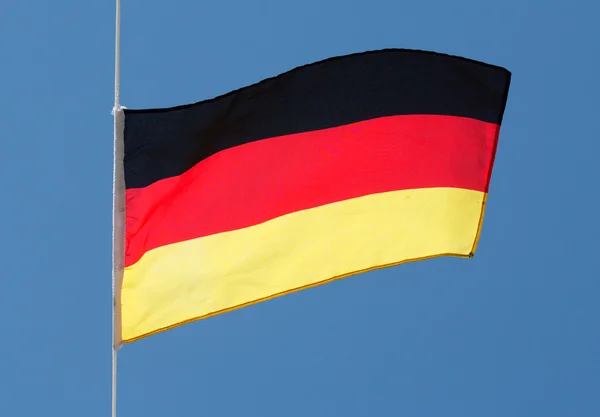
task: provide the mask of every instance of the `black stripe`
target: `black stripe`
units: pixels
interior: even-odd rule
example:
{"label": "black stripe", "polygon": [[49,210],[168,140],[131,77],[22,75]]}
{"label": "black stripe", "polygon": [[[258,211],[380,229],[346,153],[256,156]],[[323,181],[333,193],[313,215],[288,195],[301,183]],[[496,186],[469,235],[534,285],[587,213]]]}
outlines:
{"label": "black stripe", "polygon": [[435,114],[467,117],[498,124],[502,121],[511,75],[508,70],[473,60],[431,52],[396,49],[386,49],[332,58],[297,68],[278,76],[206,101],[172,108],[144,110],[125,110],[125,179],[127,188],[140,188],[164,178],[180,175],[202,160],[224,149],[260,139],[333,127],[379,117],[408,114]]}

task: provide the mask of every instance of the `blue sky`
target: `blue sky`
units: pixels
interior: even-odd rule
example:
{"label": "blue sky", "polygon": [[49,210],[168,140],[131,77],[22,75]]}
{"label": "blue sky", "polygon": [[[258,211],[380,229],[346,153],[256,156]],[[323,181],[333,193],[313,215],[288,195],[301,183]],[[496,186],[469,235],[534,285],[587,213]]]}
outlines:
{"label": "blue sky", "polygon": [[[600,302],[598,191],[600,35],[597,1],[461,1],[333,0],[273,1],[122,0],[122,104],[132,108],[178,105],[205,99],[283,72],[296,66],[335,55],[388,47],[426,49],[465,56],[508,67],[513,76],[479,249],[474,259],[437,259],[364,274],[181,327],[125,346],[119,353],[119,417],[216,416],[430,416],[434,417],[599,416],[600,412]],[[0,17],[2,100],[0,104],[2,127],[0,166],[2,192],[0,327],[0,416],[93,417],[110,415],[112,132],[114,4],[110,1],[5,1]]]}

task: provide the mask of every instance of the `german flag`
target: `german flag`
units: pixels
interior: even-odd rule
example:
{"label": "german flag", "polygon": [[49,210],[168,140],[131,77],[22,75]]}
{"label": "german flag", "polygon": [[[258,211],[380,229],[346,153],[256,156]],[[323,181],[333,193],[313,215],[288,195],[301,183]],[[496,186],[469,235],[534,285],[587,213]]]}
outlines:
{"label": "german flag", "polygon": [[438,256],[471,257],[475,251],[482,223],[498,138],[512,74],[506,69],[467,59],[432,52],[396,49],[385,49],[332,58],[304,66],[215,98],[190,105],[161,109],[124,111],[125,240],[124,271],[119,287],[120,340],[129,342],[182,324],[365,271]]}

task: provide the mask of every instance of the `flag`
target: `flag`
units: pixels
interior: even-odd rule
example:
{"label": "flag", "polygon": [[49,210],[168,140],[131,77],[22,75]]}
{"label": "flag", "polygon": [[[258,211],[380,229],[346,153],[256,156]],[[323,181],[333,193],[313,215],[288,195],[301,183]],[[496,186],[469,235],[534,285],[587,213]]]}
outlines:
{"label": "flag", "polygon": [[424,51],[388,49],[336,57],[310,64],[209,100],[179,107],[124,111],[125,246],[123,279],[118,284],[120,318],[118,339],[127,343],[176,326],[365,271],[440,256],[473,257],[482,224],[493,164],[511,76],[504,68],[454,56]]}

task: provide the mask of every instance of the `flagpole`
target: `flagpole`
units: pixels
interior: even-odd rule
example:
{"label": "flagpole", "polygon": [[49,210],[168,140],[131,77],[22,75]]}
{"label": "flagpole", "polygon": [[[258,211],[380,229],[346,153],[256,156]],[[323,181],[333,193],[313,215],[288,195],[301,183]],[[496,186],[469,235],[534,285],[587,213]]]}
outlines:
{"label": "flagpole", "polygon": [[113,109],[114,123],[113,162],[113,207],[112,230],[113,237],[112,250],[112,385],[112,417],[116,417],[117,413],[117,351],[121,343],[120,314],[120,290],[123,267],[124,231],[124,199],[123,154],[123,128],[124,118],[123,109],[120,105],[120,0],[116,0],[115,25],[115,63],[114,86],[114,105]]}
{"label": "flagpole", "polygon": [[114,93],[115,101],[115,109],[118,108],[120,99],[119,93],[120,87],[120,0],[116,0],[115,37],[115,87],[115,95]]}

